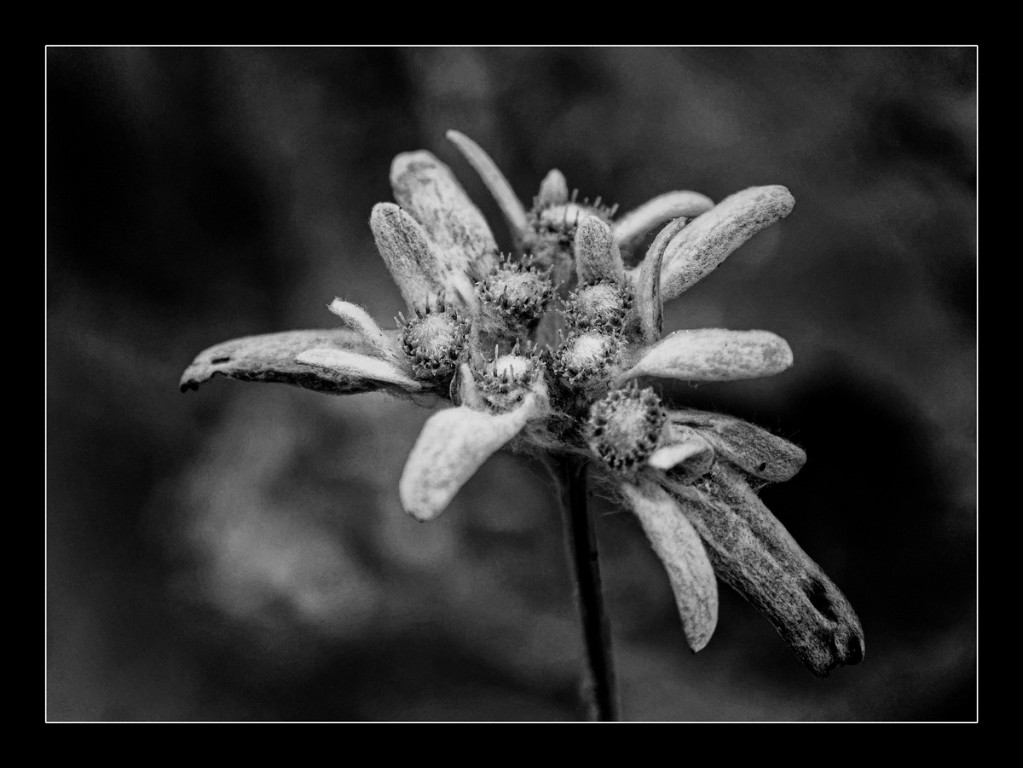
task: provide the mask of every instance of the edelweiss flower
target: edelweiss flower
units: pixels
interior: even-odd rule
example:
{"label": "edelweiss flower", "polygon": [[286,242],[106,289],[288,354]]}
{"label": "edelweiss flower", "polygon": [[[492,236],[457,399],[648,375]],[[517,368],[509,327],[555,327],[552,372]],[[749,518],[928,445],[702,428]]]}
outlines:
{"label": "edelweiss flower", "polygon": [[[396,332],[384,332],[359,306],[337,299],[329,307],[347,328],[331,331],[299,331],[233,340],[204,351],[183,374],[181,389],[194,388],[217,373],[245,380],[280,381],[340,395],[379,389],[402,397],[431,392],[455,404],[431,416],[413,447],[398,486],[402,504],[419,521],[436,518],[486,459],[502,447],[589,463],[600,468],[604,485],[634,511],[667,571],[689,646],[695,651],[705,647],[716,627],[718,603],[716,575],[733,587],[765,615],[804,663],[819,676],[863,658],[863,632],[850,603],[758,499],[751,486],[791,479],[806,460],[801,448],[752,424],[727,416],[665,405],[653,388],[641,388],[639,381],[658,377],[702,382],[744,379],[780,373],[793,363],[786,341],[765,330],[684,329],[662,336],[662,305],[698,282],[755,233],[790,213],[794,200],[783,186],[754,187],[717,203],[695,192],[668,192],[616,221],[612,209],[576,202],[558,170],[546,175],[532,209],[527,212],[489,156],[466,136],[448,132],[495,196],[523,253],[517,258],[501,257],[488,225],[446,166],[428,152],[402,153],[392,163],[391,180],[397,204],[378,203],[369,219],[377,246],[409,307]],[[620,251],[664,224],[637,267],[626,268]],[[559,290],[560,310],[548,312]]]}

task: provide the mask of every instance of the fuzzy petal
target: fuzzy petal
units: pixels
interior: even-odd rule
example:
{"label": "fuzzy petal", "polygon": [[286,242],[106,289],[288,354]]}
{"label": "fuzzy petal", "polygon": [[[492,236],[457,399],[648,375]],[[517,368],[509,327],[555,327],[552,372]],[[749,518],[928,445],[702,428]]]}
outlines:
{"label": "fuzzy petal", "polygon": [[424,227],[438,261],[445,272],[445,283],[451,283],[450,275],[467,275],[474,279],[481,279],[497,266],[497,244],[482,214],[469,198],[448,167],[429,152],[417,151],[397,155],[392,162],[390,178],[396,201]]}
{"label": "fuzzy petal", "polygon": [[670,495],[660,487],[649,482],[641,487],[626,483],[621,486],[623,494],[638,518],[656,553],[663,563],[668,575],[688,644],[695,653],[707,645],[716,627],[718,615],[718,597],[717,582],[712,565],[696,530]]}
{"label": "fuzzy petal", "polygon": [[513,237],[517,242],[521,240],[527,228],[527,214],[508,181],[488,154],[470,138],[455,130],[449,130],[445,135],[455,145],[476,171],[493,196],[505,217]]}
{"label": "fuzzy petal", "polygon": [[497,415],[460,406],[438,412],[427,421],[409,456],[399,483],[399,493],[404,509],[419,521],[431,520],[443,511],[460,489],[487,459],[521,431],[537,408],[536,398],[530,394],[517,409]]}
{"label": "fuzzy petal", "polygon": [[698,217],[673,240],[664,257],[662,280],[662,293],[665,301],[675,298],[715,269],[724,259],[758,232],[789,214],[793,208],[794,198],[784,186],[764,186],[749,188],[727,197],[709,211]]}
{"label": "fuzzy petal", "polygon": [[699,381],[725,381],[763,377],[776,374],[790,367],[793,361],[792,352],[785,340],[770,332],[757,330],[737,331],[718,329],[678,330],[645,351],[636,363],[620,379],[625,380],[641,376],[650,376]]}
{"label": "fuzzy petal", "polygon": [[806,460],[806,453],[794,444],[754,424],[726,415],[688,409],[670,410],[669,417],[673,425],[683,425],[694,428],[707,440],[723,458],[754,477],[772,482],[781,482],[792,478],[801,468]]}
{"label": "fuzzy petal", "polygon": [[864,637],[860,622],[849,602],[822,570],[798,545],[788,532],[747,485],[741,473],[719,462],[708,475],[692,484],[664,481],[664,486],[677,501],[704,541],[708,555],[719,577],[734,588],[766,617],[809,669],[822,678],[838,665],[859,663],[864,655]]}
{"label": "fuzzy petal", "polygon": [[412,216],[393,203],[379,203],[373,207],[370,223],[378,250],[411,311],[424,311],[434,303],[437,297],[445,292],[442,270],[430,245],[425,230]]}
{"label": "fuzzy petal", "polygon": [[538,206],[543,207],[567,203],[569,196],[566,177],[558,169],[552,169],[545,177],[541,184],[537,201]]}
{"label": "fuzzy petal", "polygon": [[654,469],[684,471],[688,477],[699,477],[709,471],[714,461],[715,453],[711,443],[696,430],[690,428],[671,425],[671,443],[654,451],[646,462]]}
{"label": "fuzzy petal", "polygon": [[654,198],[626,214],[614,224],[614,237],[619,246],[627,248],[633,246],[649,232],[668,221],[681,217],[693,218],[711,210],[715,204],[710,198],[697,192],[687,191],[673,191]]}
{"label": "fuzzy petal", "polygon": [[396,387],[409,393],[421,392],[424,388],[421,383],[409,377],[406,373],[389,361],[367,355],[331,348],[314,348],[301,353],[296,357],[296,362],[324,375],[331,375],[344,379],[378,382],[378,386]]}
{"label": "fuzzy petal", "polygon": [[[323,348],[365,356],[377,354],[375,347],[358,331],[347,329],[306,330],[242,337],[218,344],[201,352],[185,371],[180,382],[181,391],[198,388],[217,374],[244,381],[285,383],[332,394],[352,394],[382,389],[381,382],[361,377],[314,370],[295,361],[297,357],[310,349]],[[368,358],[381,362],[378,358]]]}
{"label": "fuzzy petal", "polygon": [[648,344],[653,343],[661,337],[663,322],[663,301],[661,295],[661,280],[663,259],[668,243],[690,222],[689,218],[681,217],[673,220],[658,233],[637,270],[631,270],[634,281],[635,310],[639,318],[643,341]]}
{"label": "fuzzy petal", "polygon": [[593,215],[584,215],[576,228],[575,241],[576,267],[579,284],[586,284],[600,281],[621,282],[624,275],[622,260],[618,245],[614,241],[610,227],[598,217]]}
{"label": "fuzzy petal", "polygon": [[336,298],[328,307],[329,311],[338,317],[348,326],[362,334],[366,341],[384,356],[393,360],[399,359],[393,337],[382,331],[369,313],[358,305]]}

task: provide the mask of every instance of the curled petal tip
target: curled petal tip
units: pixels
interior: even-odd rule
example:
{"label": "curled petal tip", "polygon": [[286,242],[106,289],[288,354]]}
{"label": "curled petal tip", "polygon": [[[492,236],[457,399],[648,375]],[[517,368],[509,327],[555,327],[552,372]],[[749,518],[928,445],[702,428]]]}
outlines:
{"label": "curled petal tip", "polygon": [[794,206],[794,199],[788,189],[779,184],[745,189],[724,199],[707,212],[699,216],[672,242],[665,255],[662,269],[663,299],[668,300],[679,295],[715,269],[734,251],[763,229],[788,215]]}
{"label": "curled petal tip", "polygon": [[616,241],[623,247],[629,247],[641,240],[646,234],[662,224],[679,217],[694,218],[713,208],[714,203],[710,198],[700,193],[689,191],[676,191],[664,194],[654,198],[626,214],[615,223],[614,232]]}
{"label": "curled petal tip", "polygon": [[517,240],[521,240],[527,228],[527,215],[525,209],[514,192],[510,184],[491,157],[474,141],[467,136],[455,130],[448,130],[446,136],[458,149],[475,170],[494,198],[506,219],[513,236]]}

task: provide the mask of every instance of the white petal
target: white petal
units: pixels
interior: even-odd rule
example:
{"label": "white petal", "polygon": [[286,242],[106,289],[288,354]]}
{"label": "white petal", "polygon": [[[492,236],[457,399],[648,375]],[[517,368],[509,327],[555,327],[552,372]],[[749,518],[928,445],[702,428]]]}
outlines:
{"label": "white petal", "polygon": [[653,468],[662,470],[683,469],[691,476],[698,477],[710,470],[714,459],[714,450],[711,444],[695,430],[673,425],[670,431],[672,443],[656,450],[649,458],[647,463]]}
{"label": "white petal", "polygon": [[438,262],[422,227],[411,215],[393,203],[379,203],[373,207],[370,223],[378,250],[410,310],[424,311],[445,288],[442,278],[442,268]]}
{"label": "white petal", "polygon": [[624,483],[621,488],[629,504],[639,519],[656,553],[664,565],[673,591],[687,641],[693,651],[699,651],[707,645],[716,627],[718,612],[718,594],[716,577],[698,533],[669,494],[655,484],[647,484],[642,488]]}
{"label": "white petal", "polygon": [[759,231],[788,215],[793,208],[794,200],[787,188],[778,185],[749,188],[727,197],[709,211],[698,217],[673,240],[665,255],[662,270],[662,292],[665,302],[676,297],[707,275],[729,255]]}
{"label": "white petal", "polygon": [[328,307],[329,311],[341,319],[345,324],[361,333],[371,345],[391,360],[398,359],[396,351],[391,338],[383,332],[367,311],[358,305],[336,298]]}
{"label": "white petal", "polygon": [[328,370],[343,376],[397,385],[410,392],[422,391],[423,387],[421,383],[411,378],[393,364],[385,360],[356,353],[327,348],[318,348],[303,352],[296,357],[296,362],[302,365]]}
{"label": "white petal", "polygon": [[484,217],[465,192],[448,167],[427,150],[398,154],[392,162],[390,179],[396,201],[416,219],[424,228],[438,260],[447,275],[470,275],[474,279],[481,279],[497,266],[497,244]]}
{"label": "white petal", "polygon": [[399,493],[405,511],[422,521],[433,519],[443,511],[464,484],[488,458],[521,431],[536,409],[536,399],[530,395],[514,410],[496,415],[462,406],[439,411],[427,421],[409,456],[399,483]]}
{"label": "white petal", "polygon": [[634,366],[620,378],[626,380],[641,376],[651,376],[698,381],[725,381],[763,377],[779,373],[792,365],[793,359],[791,350],[785,340],[770,332],[757,330],[737,331],[718,329],[677,330],[646,351]]}
{"label": "white petal", "polygon": [[515,239],[520,241],[527,227],[527,213],[507,180],[487,153],[471,139],[458,131],[449,130],[446,136],[461,152],[477,172],[493,196],[505,217]]}
{"label": "white petal", "polygon": [[626,214],[615,223],[614,232],[615,239],[621,247],[628,247],[640,240],[649,232],[664,223],[679,217],[696,217],[711,209],[714,205],[713,201],[708,197],[699,193],[690,191],[673,191],[654,198]]}
{"label": "white petal", "polygon": [[575,250],[577,275],[580,284],[592,283],[603,280],[619,283],[624,275],[621,255],[618,246],[615,242],[610,227],[596,215],[584,215],[579,222],[575,236]]}

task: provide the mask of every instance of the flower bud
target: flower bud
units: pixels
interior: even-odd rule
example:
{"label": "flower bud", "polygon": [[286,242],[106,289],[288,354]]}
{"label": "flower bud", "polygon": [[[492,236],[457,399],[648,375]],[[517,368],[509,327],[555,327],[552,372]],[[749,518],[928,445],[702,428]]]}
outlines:
{"label": "flower bud", "polygon": [[619,333],[623,329],[626,317],[632,306],[632,297],[629,291],[616,283],[604,281],[582,286],[571,293],[566,303],[564,317],[570,329],[580,331],[595,330],[611,334]]}
{"label": "flower bud", "polygon": [[592,330],[581,333],[572,333],[567,337],[553,354],[552,371],[563,383],[574,388],[585,388],[596,382],[605,382],[609,377],[611,366],[619,360],[621,343],[618,337]]}
{"label": "flower bud", "polygon": [[660,399],[651,388],[641,389],[630,387],[612,391],[591,406],[586,427],[586,437],[590,447],[612,469],[630,471],[642,466],[659,445],[667,416]]}
{"label": "flower bud", "polygon": [[495,324],[513,329],[523,327],[530,328],[534,327],[553,298],[554,292],[549,269],[541,271],[533,266],[532,261],[514,262],[506,259],[484,279],[477,284],[476,289],[483,313]]}
{"label": "flower bud", "polygon": [[453,313],[442,310],[431,311],[407,321],[402,316],[400,323],[402,348],[410,361],[412,370],[416,378],[424,380],[441,380],[452,374],[465,348],[469,325]]}

